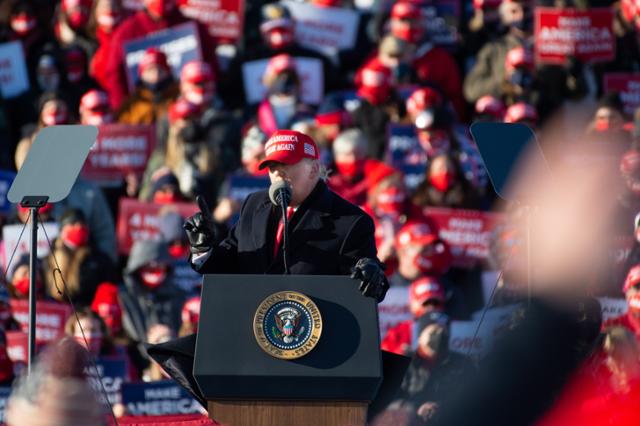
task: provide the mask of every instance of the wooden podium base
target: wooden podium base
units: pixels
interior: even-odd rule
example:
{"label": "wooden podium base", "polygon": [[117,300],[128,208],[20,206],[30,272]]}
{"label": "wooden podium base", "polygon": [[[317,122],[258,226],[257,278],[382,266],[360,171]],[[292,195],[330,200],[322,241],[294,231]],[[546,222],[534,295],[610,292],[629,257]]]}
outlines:
{"label": "wooden podium base", "polygon": [[319,426],[364,426],[366,421],[367,403],[363,402],[340,402],[324,401],[320,402],[308,401],[208,401],[208,407],[209,417],[225,426],[269,426],[292,425]]}

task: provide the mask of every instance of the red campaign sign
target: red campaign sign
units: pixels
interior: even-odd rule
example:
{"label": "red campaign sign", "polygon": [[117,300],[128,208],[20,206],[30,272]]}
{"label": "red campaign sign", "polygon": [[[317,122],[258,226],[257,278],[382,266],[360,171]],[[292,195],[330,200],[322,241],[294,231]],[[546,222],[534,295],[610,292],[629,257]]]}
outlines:
{"label": "red campaign sign", "polygon": [[[64,327],[67,320],[71,314],[71,310],[69,306],[55,302],[42,301],[38,301],[36,311],[36,341],[38,344],[52,341],[64,335]],[[28,332],[29,310],[28,301],[12,299],[10,302],[14,318],[20,323],[23,331]]]}
{"label": "red campaign sign", "polygon": [[7,346],[7,350],[9,358],[15,363],[27,363],[28,353],[28,333],[21,331],[6,331]]}
{"label": "red campaign sign", "polygon": [[168,211],[174,211],[186,218],[194,214],[199,210],[195,203],[174,203],[170,205],[163,205],[138,201],[137,199],[125,198],[120,198],[119,211],[117,222],[117,238],[118,252],[124,255],[128,255],[134,241],[141,240],[157,240],[160,238],[159,225],[159,220],[161,215]]}
{"label": "red campaign sign", "polygon": [[454,258],[454,265],[460,267],[468,267],[480,261],[484,261],[488,258],[491,234],[493,230],[505,218],[502,214],[470,210],[439,208],[425,208],[424,213],[438,230],[440,238],[448,243]]}
{"label": "red campaign sign", "polygon": [[196,20],[207,26],[210,34],[216,41],[219,44],[225,43],[234,44],[239,41],[242,36],[243,30],[244,8],[245,7],[244,0],[181,0],[179,3],[179,8],[181,12],[185,17]]}
{"label": "red campaign sign", "polygon": [[85,163],[82,174],[87,179],[100,182],[109,181],[121,181],[128,173],[134,173],[139,176],[143,175],[149,158],[155,146],[155,135],[153,127],[148,125],[140,125],[108,124],[99,127],[98,139],[92,148]]}
{"label": "red campaign sign", "polygon": [[624,106],[624,110],[628,115],[633,116],[636,108],[640,107],[640,73],[608,73],[604,75],[604,89],[605,93],[609,93],[618,92],[621,100]]}
{"label": "red campaign sign", "polygon": [[568,56],[574,56],[583,62],[591,63],[612,61],[615,57],[615,37],[613,33],[613,11],[609,8],[594,8],[584,11],[569,8],[563,9],[536,7],[535,14],[535,45],[536,61],[541,63],[564,64]]}

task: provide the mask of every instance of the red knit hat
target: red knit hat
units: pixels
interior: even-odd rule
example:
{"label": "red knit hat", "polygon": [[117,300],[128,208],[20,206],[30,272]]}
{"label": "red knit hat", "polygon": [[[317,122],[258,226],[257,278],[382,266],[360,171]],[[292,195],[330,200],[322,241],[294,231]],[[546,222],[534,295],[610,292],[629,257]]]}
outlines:
{"label": "red knit hat", "polygon": [[434,299],[444,304],[446,300],[445,290],[442,284],[434,277],[423,277],[412,282],[409,291],[410,300],[419,302],[419,303],[423,304],[429,300],[433,300]]}
{"label": "red knit hat", "polygon": [[169,66],[166,55],[156,47],[149,47],[144,53],[142,57],[138,66],[138,73],[141,74],[150,66],[155,65],[162,67],[167,70],[169,70]]}
{"label": "red knit hat", "polygon": [[91,309],[99,315],[106,323],[110,330],[115,331],[119,330],[122,326],[122,308],[121,308],[118,296],[118,287],[116,284],[108,282],[104,282],[98,285],[94,299],[91,305]]}
{"label": "red knit hat", "polygon": [[316,144],[312,138],[300,132],[289,130],[278,130],[272,134],[265,145],[265,151],[266,157],[259,165],[259,169],[266,167],[269,162],[274,161],[290,165],[295,164],[304,158],[319,159],[319,153]]}

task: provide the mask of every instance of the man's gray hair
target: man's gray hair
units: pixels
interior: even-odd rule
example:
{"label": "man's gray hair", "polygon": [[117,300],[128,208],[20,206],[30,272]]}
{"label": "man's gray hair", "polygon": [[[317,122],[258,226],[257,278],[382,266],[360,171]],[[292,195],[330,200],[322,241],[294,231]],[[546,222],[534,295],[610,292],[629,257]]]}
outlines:
{"label": "man's gray hair", "polygon": [[358,129],[349,129],[338,134],[333,143],[333,150],[334,154],[353,152],[363,155],[367,152],[368,140],[362,131]]}

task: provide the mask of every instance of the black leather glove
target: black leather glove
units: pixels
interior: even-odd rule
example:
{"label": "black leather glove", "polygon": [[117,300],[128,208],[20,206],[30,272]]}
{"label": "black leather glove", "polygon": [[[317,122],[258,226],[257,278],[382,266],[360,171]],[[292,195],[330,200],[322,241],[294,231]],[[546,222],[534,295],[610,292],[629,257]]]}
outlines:
{"label": "black leather glove", "polygon": [[196,198],[200,211],[185,220],[183,228],[186,232],[190,246],[190,250],[192,254],[199,254],[204,253],[212,249],[216,238],[216,232],[212,214],[206,202],[202,196],[197,196]]}
{"label": "black leather glove", "polygon": [[389,286],[384,271],[385,266],[375,259],[365,258],[360,258],[352,269],[351,278],[361,280],[359,288],[363,295],[374,298],[379,303],[383,301]]}

